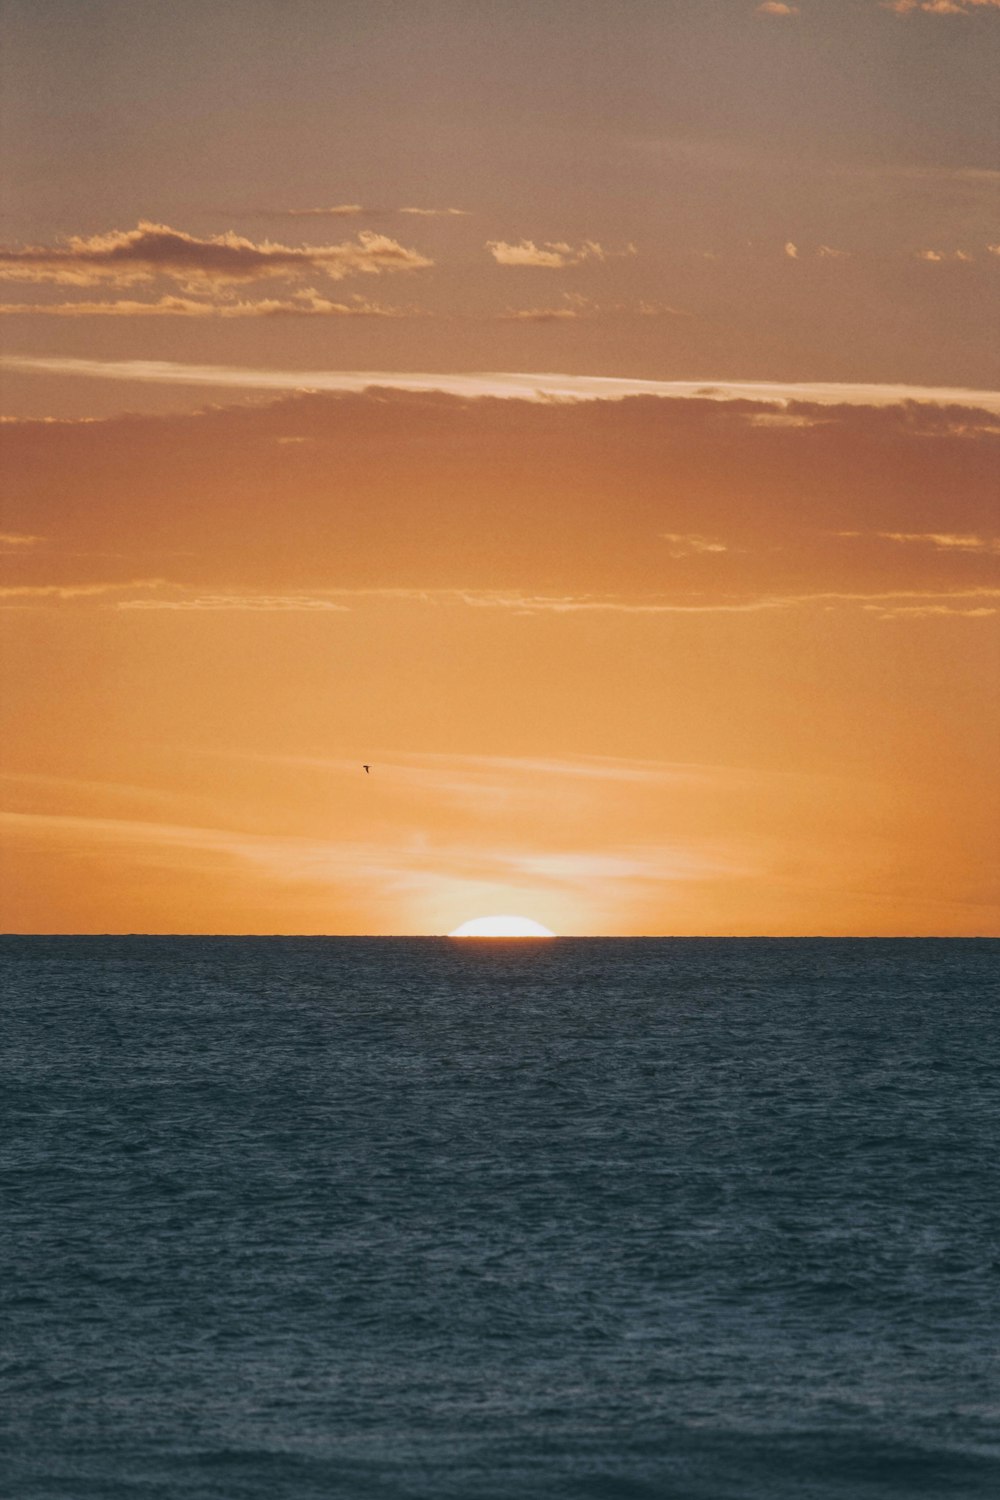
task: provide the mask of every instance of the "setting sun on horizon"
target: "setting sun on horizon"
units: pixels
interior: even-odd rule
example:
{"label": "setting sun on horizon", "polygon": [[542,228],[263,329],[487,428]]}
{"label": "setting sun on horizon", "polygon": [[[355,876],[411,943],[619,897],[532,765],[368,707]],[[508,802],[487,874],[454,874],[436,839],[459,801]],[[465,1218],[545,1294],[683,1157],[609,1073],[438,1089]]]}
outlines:
{"label": "setting sun on horizon", "polygon": [[504,915],[499,915],[468,920],[452,931],[448,936],[462,938],[550,938],[556,936],[553,932],[539,923],[524,917]]}

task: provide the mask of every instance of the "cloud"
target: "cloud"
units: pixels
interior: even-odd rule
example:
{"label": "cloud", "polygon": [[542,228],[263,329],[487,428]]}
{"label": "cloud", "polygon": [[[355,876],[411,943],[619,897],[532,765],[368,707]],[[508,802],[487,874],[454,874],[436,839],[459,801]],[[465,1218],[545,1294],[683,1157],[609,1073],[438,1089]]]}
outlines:
{"label": "cloud", "polygon": [[691,602],[678,600],[586,595],[547,595],[510,592],[469,590],[455,595],[464,603],[475,608],[506,610],[525,615],[546,614],[565,615],[610,614],[642,616],[671,615],[741,614],[784,609],[796,601],[767,597],[736,598],[720,600]]}
{"label": "cloud", "polygon": [[[88,604],[121,612],[352,614],[360,607],[404,604],[423,608],[484,610],[521,616],[579,616],[684,617],[740,615],[842,607],[903,617],[940,614],[982,619],[998,612],[988,601],[1000,600],[1000,587],[918,589],[806,590],[795,592],[730,592],[713,597],[688,593],[649,595],[566,593],[533,593],[526,590],[467,587],[334,587],[292,592],[253,589],[205,591],[163,578],[141,578],[132,580],[8,585],[0,587],[0,605]],[[726,546],[697,538],[699,546],[670,554],[679,558],[702,552],[727,552]]]}
{"label": "cloud", "polygon": [[601,310],[594,302],[579,293],[571,292],[563,292],[563,302],[560,306],[523,309],[509,309],[504,313],[497,315],[500,321],[518,321],[541,322],[587,319],[597,316]]}
{"label": "cloud", "polygon": [[487,844],[427,837],[406,831],[392,844],[267,833],[213,826],[41,810],[28,812],[0,810],[0,825],[11,840],[70,840],[75,849],[115,846],[119,857],[130,847],[142,862],[185,868],[197,856],[217,856],[250,864],[260,876],[326,887],[345,881],[355,890],[359,882],[377,882],[381,889],[396,893],[434,889],[451,880],[462,880],[466,901],[470,882],[514,882],[523,889],[530,880],[533,895],[553,885],[586,891],[596,882],[631,880],[654,883],[704,879],[708,874],[735,874],[737,866],[717,852],[693,847],[634,844],[623,849],[506,845],[493,838]]}
{"label": "cloud", "polygon": [[[832,259],[836,260],[848,258],[850,252],[825,244],[819,244],[811,253],[816,259]],[[789,240],[783,247],[785,256],[790,259],[797,260],[801,259],[804,253],[800,245]]]}
{"label": "cloud", "polygon": [[662,538],[672,544],[669,556],[679,558],[691,555],[724,553],[728,550],[727,545],[715,539],[695,534],[684,534],[665,532],[660,534]]}
{"label": "cloud", "polygon": [[14,600],[29,603],[36,600],[63,601],[79,599],[93,599],[125,592],[154,589],[166,586],[166,581],[162,579],[138,579],[120,582],[88,582],[61,584],[19,585],[0,585],[0,600]]}
{"label": "cloud", "polygon": [[882,540],[933,547],[936,550],[950,552],[964,552],[994,555],[1000,555],[1000,538],[990,538],[968,533],[919,533],[880,531],[868,534],[847,530],[836,535],[847,538],[861,538],[870,535]]}
{"label": "cloud", "polygon": [[1000,0],[882,0],[882,8],[904,17],[919,12],[942,16],[972,15],[978,9],[1000,9]]}
{"label": "cloud", "polygon": [[[546,782],[594,782],[636,786],[686,785],[696,783],[714,785],[723,773],[737,781],[745,774],[732,768],[676,762],[593,755],[554,757],[399,752],[377,756],[379,779],[427,787],[448,795],[459,780],[463,790],[481,797],[485,789],[499,791],[519,783],[547,798],[554,788],[538,784]],[[357,761],[304,755],[269,754],[250,751],[208,751],[203,753],[228,759],[249,760],[291,769],[357,776]]]}
{"label": "cloud", "polygon": [[755,411],[749,415],[748,421],[751,426],[764,429],[778,429],[813,428],[821,425],[829,419],[820,416],[814,409],[807,412],[780,410]]}
{"label": "cloud", "polygon": [[276,612],[282,613],[349,612],[349,606],[326,597],[297,594],[228,594],[218,593],[180,599],[136,599],[118,601],[116,608],[122,610],[157,610],[199,612]]}
{"label": "cloud", "polygon": [[923,594],[910,590],[893,590],[878,592],[822,591],[726,598],[705,602],[584,596],[551,596],[493,592],[467,593],[457,596],[473,607],[511,610],[520,614],[616,614],[641,616],[743,614],[846,605],[882,611],[890,606],[898,614],[960,614],[970,617],[983,617],[997,613],[993,607],[960,608],[948,602],[957,599],[1000,598],[1000,588],[983,587],[965,590],[933,591]]}
{"label": "cloud", "polygon": [[763,16],[776,17],[786,17],[795,16],[800,13],[798,6],[784,3],[780,0],[763,0],[762,4],[758,5],[756,13]]}
{"label": "cloud", "polygon": [[963,250],[944,251],[933,249],[924,249],[915,252],[917,258],[929,263],[943,263],[947,262],[970,263],[974,258],[971,254]]}
{"label": "cloud", "polygon": [[[313,391],[359,393],[372,389],[449,394],[463,398],[486,397],[526,401],[615,401],[641,396],[670,400],[745,401],[773,404],[780,408],[797,405],[882,407],[913,403],[923,406],[945,406],[1000,415],[1000,391],[945,386],[933,387],[898,383],[755,381],[665,381],[596,376],[509,372],[453,373],[374,371],[286,370],[148,360],[101,360],[62,356],[0,355],[0,368],[104,379],[269,391]],[[809,416],[791,411],[791,417]]]}
{"label": "cloud", "polygon": [[887,608],[876,605],[866,605],[864,610],[876,614],[878,618],[887,620],[904,619],[915,619],[935,617],[951,617],[969,619],[981,619],[995,616],[998,612],[996,608],[982,607],[964,609],[948,605],[931,605],[899,606]]}
{"label": "cloud", "polygon": [[602,306],[579,293],[563,292],[564,302],[557,306],[516,309],[508,309],[503,313],[496,315],[498,321],[538,322],[573,321],[628,316],[645,318],[669,316],[686,318],[692,315],[668,305],[641,300],[635,303],[618,303]]}
{"label": "cloud", "polygon": [[0,532],[0,546],[8,548],[18,548],[33,547],[46,539],[38,535],[12,532]]}
{"label": "cloud", "polygon": [[293,218],[302,217],[353,217],[370,214],[374,211],[359,204],[342,204],[328,207],[297,209],[289,209],[280,211],[281,216]]}
{"label": "cloud", "polygon": [[441,208],[403,207],[398,210],[400,214],[431,218],[469,216],[469,211],[453,207]]}
{"label": "cloud", "polygon": [[510,309],[497,316],[498,321],[533,322],[540,323],[558,321],[573,321],[588,317],[593,315],[568,306],[551,308]]}
{"label": "cloud", "polygon": [[405,759],[439,776],[447,778],[455,767],[467,773],[480,773],[488,777],[515,775],[534,780],[541,778],[608,781],[632,784],[655,784],[682,781],[705,776],[706,768],[683,764],[605,756],[581,755],[562,758],[514,757],[471,755],[422,754],[409,756]]}
{"label": "cloud", "polygon": [[68,317],[174,317],[226,319],[293,317],[401,318],[418,315],[415,310],[390,307],[356,296],[346,303],[330,301],[313,289],[294,292],[290,299],[262,299],[254,301],[207,301],[167,294],[154,302],[128,300],[33,304],[21,303],[0,304],[0,316],[33,315]]}
{"label": "cloud", "polygon": [[420,269],[434,264],[428,258],[375,231],[361,231],[355,241],[332,245],[291,247],[269,241],[258,244],[233,232],[202,238],[144,220],[134,230],[87,237],[71,236],[64,246],[18,248],[0,247],[0,279],[85,286],[106,282],[126,287],[164,276],[188,286],[224,286],[264,279],[295,279],[319,272],[337,281],[349,275]]}
{"label": "cloud", "polygon": [[262,211],[264,217],[300,218],[383,217],[388,213],[428,218],[469,216],[469,211],[453,207],[433,208],[407,206],[392,210],[377,209],[354,203],[322,207],[298,208]]}
{"label": "cloud", "polygon": [[575,266],[589,260],[604,261],[613,257],[636,255],[635,247],[631,244],[621,251],[607,251],[596,241],[586,241],[576,247],[564,242],[544,242],[540,247],[532,240],[523,239],[516,244],[503,241],[488,241],[486,246],[497,263],[504,266],[532,267],[554,269]]}
{"label": "cloud", "polygon": [[676,308],[671,305],[645,300],[641,300],[634,305],[634,312],[641,317],[657,317],[666,316],[688,318],[693,315],[685,310]]}

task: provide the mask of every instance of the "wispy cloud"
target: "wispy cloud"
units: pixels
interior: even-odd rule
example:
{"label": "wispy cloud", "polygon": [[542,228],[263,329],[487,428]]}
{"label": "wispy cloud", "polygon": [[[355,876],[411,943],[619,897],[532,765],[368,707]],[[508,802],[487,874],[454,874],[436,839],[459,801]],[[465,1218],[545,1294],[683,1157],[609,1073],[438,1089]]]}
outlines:
{"label": "wispy cloud", "polygon": [[140,598],[119,601],[116,607],[121,610],[140,610],[194,612],[273,612],[284,613],[349,612],[349,606],[327,596],[311,594],[237,593],[207,593],[185,598]]}
{"label": "wispy cloud", "polygon": [[384,217],[395,214],[427,218],[469,217],[469,211],[454,207],[437,208],[433,207],[405,206],[394,210],[373,207],[355,203],[344,203],[330,206],[295,208],[259,211],[260,216],[275,218],[327,218]]}
{"label": "wispy cloud", "polygon": [[953,250],[923,249],[915,252],[916,258],[931,264],[958,263],[971,263],[974,259],[972,254],[964,250],[959,249]]}
{"label": "wispy cloud", "polygon": [[940,551],[1000,555],[1000,538],[983,537],[976,534],[943,532],[922,533],[879,531],[868,533],[853,531],[835,533],[842,538],[864,538],[869,536],[892,542],[928,546]]}
{"label": "wispy cloud", "polygon": [[998,612],[994,607],[978,607],[966,608],[945,604],[933,604],[931,605],[903,605],[891,606],[869,605],[864,606],[866,610],[875,614],[882,619],[916,619],[932,617],[954,617],[968,619],[981,619],[995,616]]}
{"label": "wispy cloud", "polygon": [[878,535],[893,541],[933,545],[937,550],[954,551],[983,552],[1000,554],[1000,538],[985,538],[973,534],[951,533],[905,533],[885,532]]}
{"label": "wispy cloud", "polygon": [[901,16],[923,13],[941,16],[965,16],[973,14],[978,10],[1000,9],[1000,0],[881,0],[882,8]]}
{"label": "wispy cloud", "polygon": [[613,303],[609,305],[599,304],[581,294],[573,292],[563,292],[563,302],[556,306],[515,309],[510,308],[496,317],[500,321],[539,322],[590,320],[600,318],[606,319],[620,317],[691,317],[689,313],[665,304],[641,300],[634,303]]}
{"label": "wispy cloud", "polygon": [[469,216],[469,211],[453,207],[439,208],[413,207],[403,207],[398,210],[400,214],[430,218],[447,217],[464,217]]}
{"label": "wispy cloud", "polygon": [[596,310],[570,305],[519,309],[509,309],[497,316],[498,321],[545,323],[557,321],[574,321],[593,317]]}
{"label": "wispy cloud", "polygon": [[563,300],[561,304],[555,307],[523,309],[509,309],[498,317],[504,321],[521,321],[544,322],[559,320],[569,320],[588,319],[598,316],[601,310],[597,304],[582,294],[569,291],[562,294]]}
{"label": "wispy cloud", "polygon": [[71,840],[74,845],[131,847],[138,858],[184,865],[191,856],[213,855],[245,862],[283,880],[330,886],[346,880],[355,888],[359,881],[375,881],[398,892],[445,884],[449,881],[501,881],[540,886],[591,886],[595,879],[654,882],[703,879],[708,874],[734,873],[736,868],[715,853],[677,846],[633,845],[623,849],[564,847],[531,848],[512,844],[434,841],[404,831],[393,845],[248,832],[216,827],[41,811],[0,811],[0,825],[11,838],[34,840]]}
{"label": "wispy cloud", "polygon": [[675,615],[750,614],[813,607],[826,607],[838,605],[883,606],[892,602],[900,613],[905,609],[911,612],[993,614],[993,608],[961,610],[950,601],[989,598],[1000,599],[1000,588],[985,587],[966,590],[919,592],[900,590],[877,592],[825,591],[694,600],[678,599],[638,599],[586,596],[549,596],[494,592],[463,595],[464,602],[476,607],[511,610],[524,615],[541,614],[567,615],[600,613],[643,616]]}
{"label": "wispy cloud", "polygon": [[[548,594],[494,588],[336,587],[283,592],[248,589],[202,589],[167,579],[142,578],[125,581],[40,583],[0,586],[0,603],[11,605],[92,604],[124,612],[211,613],[348,613],[360,607],[397,604],[439,608],[466,608],[508,613],[525,617],[610,615],[644,617],[744,615],[816,608],[888,606],[905,612],[976,613],[993,612],[986,602],[1000,599],[1000,586],[925,590],[761,592],[709,594],[705,592],[650,595],[572,593]],[[727,550],[709,539],[700,539],[702,552]]]}
{"label": "wispy cloud", "polygon": [[0,355],[0,368],[96,378],[254,390],[360,392],[374,388],[418,392],[438,392],[466,398],[485,397],[540,401],[620,400],[635,396],[722,401],[744,400],[783,405],[856,406],[880,407],[909,403],[940,405],[1000,414],[1000,391],[956,387],[842,382],[666,381],[539,373],[498,372],[462,374],[373,371],[285,370],[147,360],[103,360],[56,356]]}
{"label": "wispy cloud", "polygon": [[378,318],[396,319],[426,315],[415,310],[388,306],[357,296],[346,302],[332,302],[313,289],[294,292],[289,299],[263,299],[251,301],[208,301],[168,294],[152,302],[127,299],[111,301],[82,301],[38,304],[14,303],[0,304],[0,316],[22,315],[68,317],[173,317],[207,319],[228,319],[299,317]]}
{"label": "wispy cloud", "polygon": [[454,767],[491,776],[498,774],[519,776],[531,779],[548,778],[589,781],[652,784],[696,778],[705,779],[707,768],[680,763],[640,760],[616,757],[579,755],[561,758],[423,754],[404,758],[438,775],[448,774]]}
{"label": "wispy cloud", "polygon": [[144,590],[153,590],[167,586],[164,579],[134,579],[129,581],[111,582],[90,582],[50,584],[0,585],[0,599],[29,603],[36,601],[65,601],[83,599],[91,599]]}
{"label": "wispy cloud", "polygon": [[783,18],[799,15],[799,6],[783,3],[783,0],[763,0],[762,4],[758,5],[756,13],[762,16]]}
{"label": "wispy cloud", "polygon": [[0,546],[13,549],[27,548],[32,547],[45,540],[40,535],[12,532],[0,532]]}
{"label": "wispy cloud", "polygon": [[679,559],[690,555],[723,553],[729,550],[726,544],[717,539],[696,534],[683,534],[666,532],[659,535],[671,545],[669,555],[673,558]]}
{"label": "wispy cloud", "polygon": [[145,220],[134,229],[87,237],[71,236],[64,245],[22,248],[0,247],[0,279],[84,286],[107,282],[126,287],[164,276],[184,284],[230,285],[264,279],[294,279],[319,272],[337,281],[351,275],[420,269],[433,264],[428,258],[384,235],[368,230],[360,232],[356,240],[333,245],[292,247],[268,241],[258,244],[233,232],[202,238]]}
{"label": "wispy cloud", "polygon": [[[637,598],[588,595],[547,595],[489,589],[351,588],[320,590],[290,596],[248,592],[189,595],[177,594],[182,585],[160,585],[174,592],[117,600],[114,608],[125,611],[278,611],[283,612],[344,611],[363,601],[455,606],[510,612],[525,616],[536,615],[617,614],[643,616],[751,613],[782,609],[806,602],[811,596],[793,598],[761,597],[710,599]],[[0,590],[0,598],[6,593],[65,599],[125,592],[130,587],[151,588],[152,584],[133,585],[45,586]]]}
{"label": "wispy cloud", "polygon": [[308,218],[317,217],[329,218],[356,217],[370,214],[376,212],[356,203],[347,203],[325,207],[301,208],[294,208],[277,211],[282,217],[297,218],[304,217]]}
{"label": "wispy cloud", "polygon": [[788,259],[798,261],[807,257],[822,260],[841,260],[849,258],[849,252],[843,249],[824,244],[820,244],[812,249],[805,249],[800,243],[790,240],[783,245],[783,254]]}
{"label": "wispy cloud", "polygon": [[501,241],[488,241],[486,247],[498,264],[510,267],[528,267],[557,269],[574,266],[590,260],[601,262],[613,257],[635,255],[635,247],[630,244],[624,250],[608,251],[599,242],[587,240],[575,247],[565,242],[544,242],[540,246],[531,240],[523,239],[516,243]]}

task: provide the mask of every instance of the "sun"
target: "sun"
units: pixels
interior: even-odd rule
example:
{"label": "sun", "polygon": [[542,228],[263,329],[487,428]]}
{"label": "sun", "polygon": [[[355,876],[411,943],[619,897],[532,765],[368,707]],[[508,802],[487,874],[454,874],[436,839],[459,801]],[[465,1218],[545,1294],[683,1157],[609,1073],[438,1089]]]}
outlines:
{"label": "sun", "polygon": [[452,937],[493,938],[551,938],[556,935],[549,929],[536,921],[523,917],[508,915],[497,915],[473,919],[465,922],[448,934]]}

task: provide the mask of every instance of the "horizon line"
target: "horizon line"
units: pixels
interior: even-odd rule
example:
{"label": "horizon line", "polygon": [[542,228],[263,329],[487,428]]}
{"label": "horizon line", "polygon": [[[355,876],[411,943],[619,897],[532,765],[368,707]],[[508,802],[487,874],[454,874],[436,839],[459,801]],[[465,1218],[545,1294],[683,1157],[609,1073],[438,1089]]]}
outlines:
{"label": "horizon line", "polygon": [[434,941],[521,943],[563,941],[668,941],[672,942],[703,941],[803,942],[822,941],[877,942],[965,942],[1000,941],[1000,933],[960,934],[935,933],[919,934],[896,933],[874,934],[830,933],[751,934],[669,933],[616,934],[612,933],[553,933],[549,936],[536,935],[459,938],[450,933],[328,933],[237,932],[225,933],[110,931],[106,932],[30,932],[0,931],[0,942],[10,939],[117,939],[122,938],[203,941],[277,940],[286,941]]}

